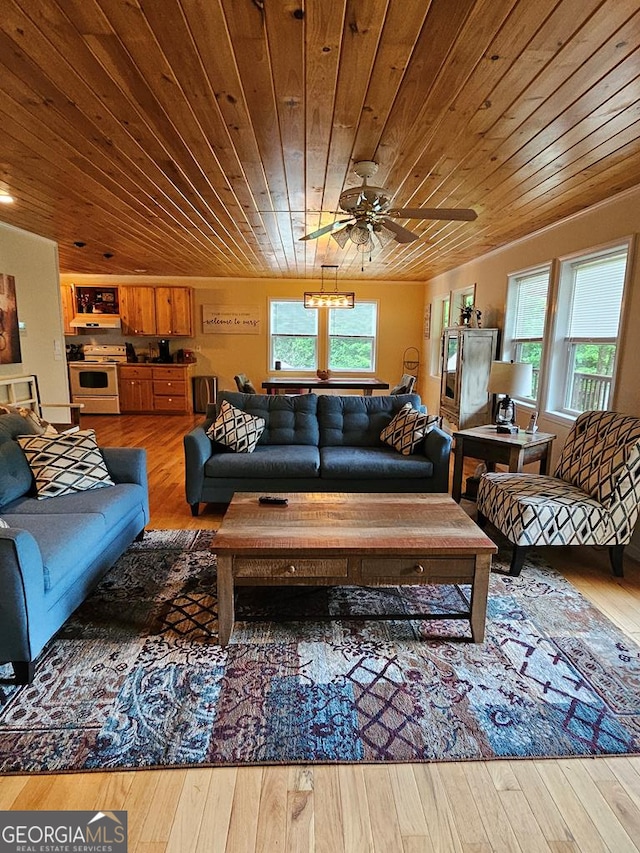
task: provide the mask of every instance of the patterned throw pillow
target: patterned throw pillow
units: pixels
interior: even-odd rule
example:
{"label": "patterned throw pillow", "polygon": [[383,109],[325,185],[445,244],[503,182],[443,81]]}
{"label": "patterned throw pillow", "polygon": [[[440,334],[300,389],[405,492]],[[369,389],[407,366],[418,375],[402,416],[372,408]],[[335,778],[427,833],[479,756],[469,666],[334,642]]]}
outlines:
{"label": "patterned throw pillow", "polygon": [[391,446],[403,455],[410,455],[413,451],[423,440],[427,434],[435,426],[438,417],[429,417],[426,413],[422,413],[413,408],[411,404],[407,402],[398,412],[391,422],[380,432],[380,439]]}
{"label": "patterned throw pillow", "polygon": [[115,485],[108,472],[101,452],[97,445],[94,430],[80,430],[74,433],[57,435],[53,437],[41,435],[18,436],[17,440],[25,455],[35,479],[38,500],[61,495]]}
{"label": "patterned throw pillow", "polygon": [[17,414],[24,418],[29,426],[29,433],[39,434],[58,435],[58,430],[51,424],[42,418],[33,410],[27,407],[6,405],[0,405],[0,413]]}
{"label": "patterned throw pillow", "polygon": [[253,416],[234,407],[228,401],[224,400],[221,405],[219,415],[207,431],[207,435],[214,440],[228,447],[238,453],[252,453],[267,424],[263,418]]}

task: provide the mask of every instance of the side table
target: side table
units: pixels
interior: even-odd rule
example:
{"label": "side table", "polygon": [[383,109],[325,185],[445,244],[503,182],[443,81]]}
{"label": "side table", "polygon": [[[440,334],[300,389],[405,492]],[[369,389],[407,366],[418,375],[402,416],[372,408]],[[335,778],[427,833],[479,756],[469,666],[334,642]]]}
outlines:
{"label": "side table", "polygon": [[496,463],[507,464],[509,472],[521,472],[525,464],[540,461],[540,473],[545,474],[549,473],[551,447],[556,435],[548,433],[538,432],[531,434],[521,430],[516,434],[507,434],[497,433],[494,425],[487,425],[455,432],[454,468],[452,487],[452,497],[456,502],[460,502],[462,489],[463,463],[465,457],[486,461],[488,470],[494,471]]}

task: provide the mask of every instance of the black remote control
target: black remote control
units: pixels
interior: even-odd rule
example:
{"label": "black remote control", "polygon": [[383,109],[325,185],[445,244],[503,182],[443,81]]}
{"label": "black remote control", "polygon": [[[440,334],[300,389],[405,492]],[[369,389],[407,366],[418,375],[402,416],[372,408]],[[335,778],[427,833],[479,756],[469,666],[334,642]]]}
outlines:
{"label": "black remote control", "polygon": [[286,497],[268,496],[261,496],[259,499],[259,503],[262,505],[277,506],[288,506],[288,500]]}

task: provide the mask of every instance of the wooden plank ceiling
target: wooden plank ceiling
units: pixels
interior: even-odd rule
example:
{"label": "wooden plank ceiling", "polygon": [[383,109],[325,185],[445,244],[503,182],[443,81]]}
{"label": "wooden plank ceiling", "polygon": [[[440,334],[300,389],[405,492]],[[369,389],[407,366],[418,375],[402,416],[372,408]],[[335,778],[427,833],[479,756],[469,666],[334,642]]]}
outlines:
{"label": "wooden plank ceiling", "polygon": [[[319,277],[321,263],[340,264],[340,277],[420,281],[640,183],[640,6],[633,0],[239,0],[0,0],[0,189],[15,197],[15,204],[0,206],[1,220],[58,241],[62,272],[247,277]],[[471,207],[479,214],[475,222],[395,220],[421,237],[409,245],[393,242],[363,258],[351,242],[342,250],[330,236],[302,243],[299,237],[335,220],[341,190],[361,183],[352,170],[355,160],[376,160],[380,169],[372,182],[389,190],[395,207]]]}

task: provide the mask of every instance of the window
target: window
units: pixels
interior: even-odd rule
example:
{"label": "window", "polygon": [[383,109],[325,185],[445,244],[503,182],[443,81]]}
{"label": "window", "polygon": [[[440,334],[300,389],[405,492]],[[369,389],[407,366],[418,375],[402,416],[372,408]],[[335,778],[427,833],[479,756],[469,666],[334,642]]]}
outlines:
{"label": "window", "polygon": [[611,404],[618,337],[627,262],[628,246],[605,251],[561,263],[558,297],[558,311],[550,403],[559,411],[573,415],[592,409],[607,409]]}
{"label": "window", "polygon": [[375,351],[377,316],[377,304],[372,302],[358,302],[353,309],[329,309],[329,352],[328,365],[331,370],[340,371],[352,370],[373,372],[375,368]]}
{"label": "window", "polygon": [[274,369],[276,361],[280,361],[283,370],[315,370],[318,365],[318,311],[305,309],[301,301],[285,300],[272,300],[270,304],[270,338],[271,344],[270,369]]}
{"label": "window", "polygon": [[573,418],[585,410],[602,410],[612,407],[618,338],[630,246],[631,241],[562,260],[555,266],[549,265],[509,276],[502,359],[529,362],[533,364],[533,384],[532,399],[540,409],[560,417]]}
{"label": "window", "polygon": [[281,361],[281,370],[298,371],[312,371],[325,366],[335,372],[375,372],[376,364],[377,302],[357,302],[353,309],[305,309],[302,300],[270,300],[270,369],[274,370],[276,361]]}
{"label": "window", "polygon": [[532,364],[532,388],[530,399],[537,400],[544,344],[544,335],[550,275],[550,268],[546,267],[538,270],[517,274],[510,277],[509,282],[504,352],[503,359]]}

